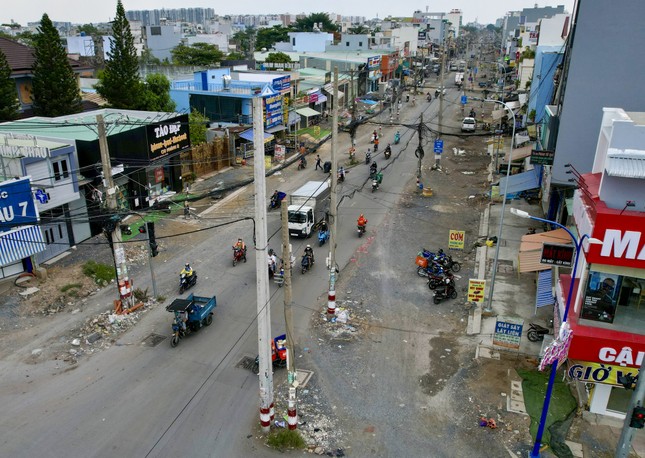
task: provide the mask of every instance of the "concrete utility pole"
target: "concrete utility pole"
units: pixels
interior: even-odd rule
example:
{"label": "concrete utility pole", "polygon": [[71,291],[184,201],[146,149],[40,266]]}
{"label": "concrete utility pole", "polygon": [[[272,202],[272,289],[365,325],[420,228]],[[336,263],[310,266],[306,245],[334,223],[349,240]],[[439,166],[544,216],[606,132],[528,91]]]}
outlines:
{"label": "concrete utility pole", "polygon": [[285,196],[285,204],[281,206],[282,230],[282,255],[284,271],[284,308],[287,343],[287,362],[289,391],[288,402],[288,429],[293,430],[297,428],[297,395],[296,391],[298,384],[296,375],[294,354],[295,344],[295,340],[293,332],[292,294],[291,281],[291,249],[289,241],[288,216],[288,210],[287,199]]}
{"label": "concrete utility pole", "polygon": [[338,68],[335,66],[333,78],[333,95],[332,118],[332,132],[331,155],[332,168],[331,173],[330,220],[331,218],[330,237],[330,258],[329,266],[330,272],[329,281],[328,304],[327,312],[330,316],[335,314],[336,308],[335,293],[336,271],[336,258],[335,253],[336,249],[337,227],[337,171],[338,167],[337,160],[338,138]]}
{"label": "concrete utility pole", "polygon": [[[641,377],[640,375],[638,377],[635,389],[630,400],[620,438],[618,442],[615,458],[626,458],[630,455],[632,441],[634,433],[634,429],[630,425],[633,411],[636,406],[643,406],[643,402],[645,398],[645,375]],[[645,374],[641,371],[645,366],[642,363],[638,374]]]}
{"label": "concrete utility pole", "polygon": [[[132,283],[128,276],[128,272],[124,247],[122,243],[122,236],[119,221],[115,221],[113,230],[110,234],[116,269],[117,285],[122,308],[125,309],[132,307]],[[116,189],[113,181],[111,163],[109,153],[106,130],[104,120],[102,115],[96,115],[97,122],[99,145],[101,157],[104,180],[104,186],[106,190],[106,200],[109,211],[116,212],[118,206],[117,201]]]}
{"label": "concrete utility pole", "polygon": [[423,119],[423,112],[421,112],[419,121],[418,132],[418,141],[419,143],[415,154],[418,159],[418,165],[417,178],[421,180],[422,166],[422,160],[424,156],[424,152],[422,146],[422,141]]}
{"label": "concrete utility pole", "polygon": [[262,431],[268,433],[273,415],[273,381],[271,347],[271,326],[270,313],[269,282],[267,266],[268,253],[267,248],[268,243],[266,213],[266,194],[264,148],[263,106],[261,97],[253,97],[254,158],[255,210],[255,238],[256,270],[258,341],[259,370],[260,408],[260,418]]}
{"label": "concrete utility pole", "polygon": [[446,58],[446,46],[445,41],[442,47],[442,58],[440,76],[439,101],[438,124],[438,131],[441,132],[443,128],[443,107],[444,85],[445,72]]}

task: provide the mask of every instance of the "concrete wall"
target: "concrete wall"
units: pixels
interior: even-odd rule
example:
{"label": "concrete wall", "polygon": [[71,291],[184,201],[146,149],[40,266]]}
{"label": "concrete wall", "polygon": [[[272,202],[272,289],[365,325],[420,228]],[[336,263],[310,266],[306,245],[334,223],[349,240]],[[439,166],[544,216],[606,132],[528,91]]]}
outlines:
{"label": "concrete wall", "polygon": [[[549,18],[545,18],[540,21],[540,28],[538,46],[560,46],[564,43],[564,39],[562,37],[565,23],[570,16],[567,14],[559,14]],[[571,26],[569,20],[567,28]]]}
{"label": "concrete wall", "polygon": [[297,52],[325,52],[325,46],[333,42],[333,34],[327,33],[303,32],[290,32],[288,35],[292,47],[292,51]]}
{"label": "concrete wall", "polygon": [[645,15],[645,3],[641,0],[625,0],[620,3],[621,14],[616,14],[616,4],[602,0],[587,0],[578,4],[578,14],[569,69],[561,112],[559,132],[553,169],[553,183],[570,185],[564,164],[570,163],[581,173],[591,173],[596,147],[603,106],[620,106],[626,111],[642,111],[645,106],[645,91],[641,90],[645,71],[645,59],[638,58],[640,46],[645,40],[645,28],[642,24],[642,19]]}

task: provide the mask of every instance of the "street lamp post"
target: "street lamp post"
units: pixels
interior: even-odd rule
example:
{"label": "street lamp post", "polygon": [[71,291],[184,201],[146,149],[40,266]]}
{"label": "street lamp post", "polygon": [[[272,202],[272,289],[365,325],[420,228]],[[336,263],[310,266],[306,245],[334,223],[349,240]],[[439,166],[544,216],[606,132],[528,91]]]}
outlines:
{"label": "street lamp post", "polygon": [[[575,255],[570,285],[563,315],[562,324],[560,328],[560,338],[563,334],[563,331],[568,328],[567,320],[573,294],[574,284],[576,276],[579,257],[584,239],[587,238],[589,244],[602,244],[601,240],[591,237],[587,234],[583,234],[579,239],[565,226],[557,222],[533,216],[526,212],[515,208],[511,208],[511,213],[517,216],[534,220],[554,225],[565,230],[571,238],[575,248]],[[556,358],[552,365],[539,424],[534,445],[530,455],[531,458],[539,458],[541,442],[546,423],[547,416],[553,388],[555,381],[555,376],[560,360]]]}
{"label": "street lamp post", "polygon": [[484,311],[488,313],[492,312],[492,303],[494,288],[499,257],[499,253],[502,236],[503,225],[508,186],[511,168],[512,156],[514,141],[515,129],[514,114],[511,108],[503,102],[495,100],[473,98],[473,100],[480,100],[484,102],[491,102],[501,104],[508,110],[510,115],[513,119],[512,128],[512,133],[505,183],[503,196],[501,213],[494,260],[493,269],[491,280],[490,291],[488,301]]}

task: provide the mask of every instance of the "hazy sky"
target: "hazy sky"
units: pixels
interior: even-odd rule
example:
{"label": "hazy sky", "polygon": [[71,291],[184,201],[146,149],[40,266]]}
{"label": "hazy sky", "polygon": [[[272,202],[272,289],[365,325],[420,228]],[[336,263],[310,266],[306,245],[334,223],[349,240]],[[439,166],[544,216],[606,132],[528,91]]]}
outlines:
{"label": "hazy sky", "polygon": [[[421,2],[409,0],[349,0],[304,0],[294,1],[291,6],[278,2],[259,2],[255,0],[239,0],[232,2],[200,0],[121,0],[126,10],[160,9],[164,8],[211,7],[218,14],[254,14],[293,13],[331,12],[343,15],[363,16],[367,18],[393,16],[411,16],[414,10],[437,12],[447,12],[456,8],[463,12],[465,23],[475,20],[483,24],[492,23],[508,11],[534,6],[537,2],[529,0],[426,0]],[[7,23],[13,20],[21,24],[38,21],[46,12],[53,21],[67,21],[75,23],[106,22],[113,18],[116,10],[117,0],[3,0],[3,7],[0,11],[0,23]],[[555,0],[551,3],[539,3],[538,6],[551,6],[564,5],[567,11],[572,12],[574,0]],[[269,3],[271,9],[267,9]]]}

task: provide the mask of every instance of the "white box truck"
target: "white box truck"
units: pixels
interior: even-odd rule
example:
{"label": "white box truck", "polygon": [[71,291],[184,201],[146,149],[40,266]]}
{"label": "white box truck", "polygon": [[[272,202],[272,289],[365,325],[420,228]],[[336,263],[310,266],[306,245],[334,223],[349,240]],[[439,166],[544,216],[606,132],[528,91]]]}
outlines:
{"label": "white box truck", "polygon": [[314,225],[325,217],[329,207],[330,187],[328,181],[310,181],[289,195],[288,218],[289,235],[300,237],[308,237],[312,234]]}

